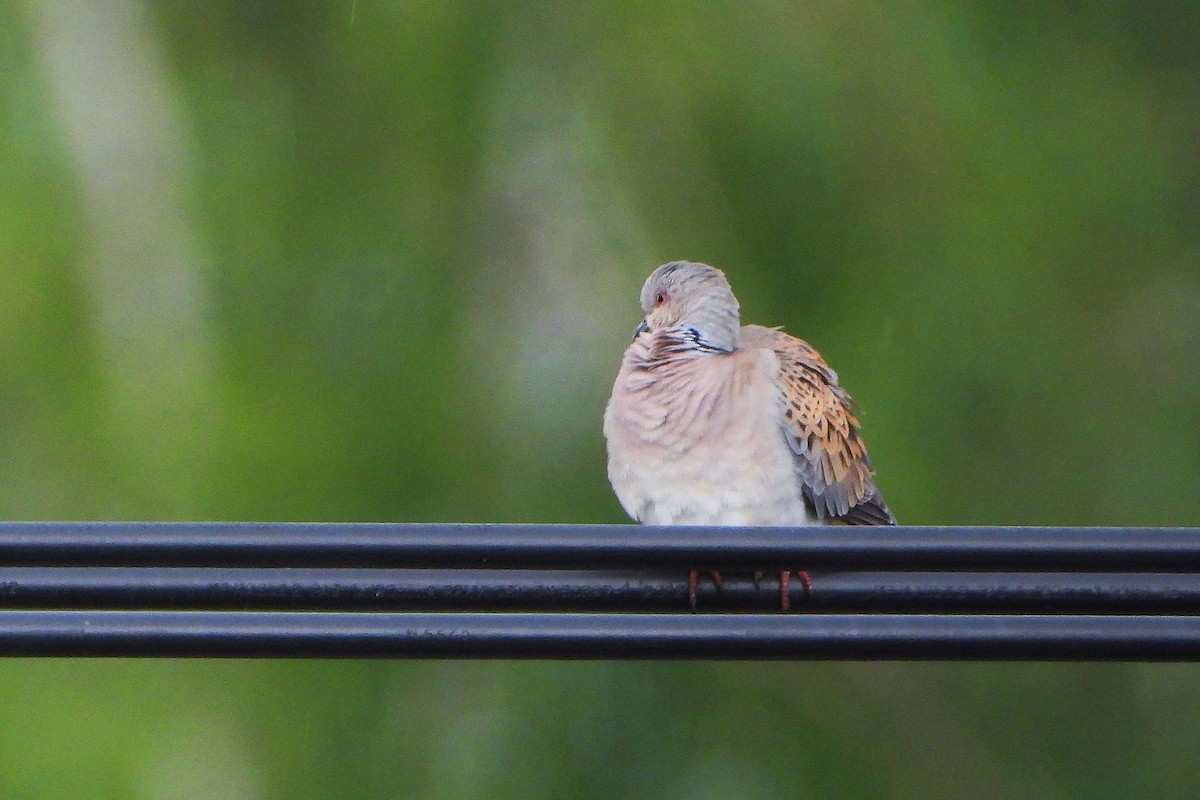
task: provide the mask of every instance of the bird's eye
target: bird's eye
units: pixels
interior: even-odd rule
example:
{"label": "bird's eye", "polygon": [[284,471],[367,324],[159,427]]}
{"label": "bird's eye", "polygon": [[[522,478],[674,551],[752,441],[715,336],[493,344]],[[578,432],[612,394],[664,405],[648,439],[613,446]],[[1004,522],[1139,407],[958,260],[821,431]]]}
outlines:
{"label": "bird's eye", "polygon": [[660,305],[666,302],[668,297],[666,293],[661,291],[656,294],[654,299],[656,305]]}

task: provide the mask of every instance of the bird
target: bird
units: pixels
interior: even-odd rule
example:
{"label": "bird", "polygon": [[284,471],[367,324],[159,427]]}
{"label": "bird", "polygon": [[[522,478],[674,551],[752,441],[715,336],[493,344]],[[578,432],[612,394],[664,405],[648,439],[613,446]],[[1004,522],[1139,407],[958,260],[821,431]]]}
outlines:
{"label": "bird", "polygon": [[[739,304],[723,271],[702,262],[674,261],[654,269],[641,288],[640,303],[645,314],[623,356],[603,418],[608,477],[618,500],[633,521],[655,525],[805,526],[822,524],[895,525],[896,521],[876,485],[874,469],[863,440],[851,397],[840,386],[837,374],[811,345],[776,328],[741,324]],[[789,610],[789,571],[780,572],[780,606]],[[689,575],[689,601],[695,610],[697,570]],[[807,572],[798,574],[811,594]]]}

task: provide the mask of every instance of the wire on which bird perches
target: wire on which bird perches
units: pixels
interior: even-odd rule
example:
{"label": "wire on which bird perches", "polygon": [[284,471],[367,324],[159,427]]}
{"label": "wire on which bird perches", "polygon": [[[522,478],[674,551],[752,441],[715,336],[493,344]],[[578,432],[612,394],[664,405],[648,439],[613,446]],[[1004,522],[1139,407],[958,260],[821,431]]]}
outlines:
{"label": "wire on which bird perches", "polygon": [[[518,611],[687,611],[688,578],[682,571],[497,570],[314,568],[59,567],[0,567],[0,608],[211,609],[346,611],[463,610]],[[793,582],[791,601],[803,613],[885,612],[890,613],[1028,613],[1041,612],[1106,614],[1189,613],[1200,611],[1200,574],[1137,573],[809,572],[813,592]],[[701,581],[697,607],[703,612],[779,612],[778,578],[730,574],[719,585]]]}
{"label": "wire on which bird perches", "polygon": [[[1200,659],[1200,529],[1068,528],[664,528],[629,526],[238,523],[0,523],[0,655],[665,658]],[[778,569],[807,569],[812,593],[792,582],[793,614],[778,613]],[[687,611],[687,572],[691,569],[721,569],[721,586],[702,580],[698,615]]]}
{"label": "wire on which bird perches", "polygon": [[752,568],[800,563],[812,568],[871,569],[913,569],[1177,571],[1200,570],[1200,528],[937,527],[921,526],[819,526],[795,528],[521,524],[298,523],[0,522],[0,563],[57,566],[77,565],[276,566],[528,568]]}

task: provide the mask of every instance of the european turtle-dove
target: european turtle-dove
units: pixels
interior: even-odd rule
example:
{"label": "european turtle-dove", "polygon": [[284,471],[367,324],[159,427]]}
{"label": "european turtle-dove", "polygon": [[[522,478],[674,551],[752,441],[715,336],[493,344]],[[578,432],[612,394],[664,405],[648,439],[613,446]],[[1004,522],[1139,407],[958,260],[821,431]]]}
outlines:
{"label": "european turtle-dove", "polygon": [[[722,271],[698,262],[671,262],[656,269],[642,287],[641,304],[646,314],[624,355],[604,417],[609,479],[623,508],[638,522],[662,525],[724,525],[897,524],[874,483],[873,469],[847,394],[839,387],[837,375],[810,345],[777,329],[740,324],[738,303]],[[781,603],[788,608],[788,573],[781,573]],[[692,572],[690,598],[694,606],[696,573]]]}

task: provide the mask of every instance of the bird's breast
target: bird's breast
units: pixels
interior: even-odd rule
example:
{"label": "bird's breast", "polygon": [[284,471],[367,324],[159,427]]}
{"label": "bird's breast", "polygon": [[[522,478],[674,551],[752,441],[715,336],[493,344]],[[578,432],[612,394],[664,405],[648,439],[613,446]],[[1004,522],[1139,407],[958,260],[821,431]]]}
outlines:
{"label": "bird's breast", "polygon": [[649,370],[621,369],[604,421],[609,453],[609,476],[620,502],[632,517],[647,524],[732,524],[757,525],[804,524],[811,521],[805,511],[793,459],[782,432],[782,402],[775,383],[763,370],[773,366],[755,353],[739,353],[671,364],[671,369]]}

